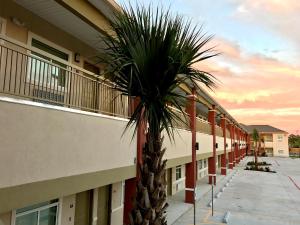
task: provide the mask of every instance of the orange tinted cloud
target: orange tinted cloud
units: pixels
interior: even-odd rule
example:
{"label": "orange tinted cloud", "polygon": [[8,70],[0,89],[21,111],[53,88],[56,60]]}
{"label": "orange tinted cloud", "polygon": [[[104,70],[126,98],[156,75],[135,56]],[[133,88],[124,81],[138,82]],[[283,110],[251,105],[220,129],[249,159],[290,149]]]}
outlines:
{"label": "orange tinted cloud", "polygon": [[217,43],[217,48],[223,55],[197,65],[199,67],[214,74],[221,82],[215,92],[211,93],[238,121],[251,124],[260,123],[273,125],[294,133],[300,129],[297,123],[289,118],[300,120],[300,103],[298,99],[300,83],[300,67],[295,66],[263,55],[255,54],[247,54],[237,45],[225,40],[217,39],[214,44]]}

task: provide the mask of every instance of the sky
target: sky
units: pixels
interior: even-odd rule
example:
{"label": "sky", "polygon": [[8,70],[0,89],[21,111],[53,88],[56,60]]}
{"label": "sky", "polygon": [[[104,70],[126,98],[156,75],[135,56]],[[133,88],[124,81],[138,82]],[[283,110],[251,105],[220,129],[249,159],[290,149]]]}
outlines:
{"label": "sky", "polygon": [[[202,25],[205,33],[214,35],[211,45],[217,46],[215,50],[222,54],[219,56],[196,65],[195,66],[201,69],[212,73],[219,81],[218,87],[210,94],[238,121],[245,124],[268,124],[284,130],[290,133],[300,134],[300,32],[299,26],[300,20],[300,0],[295,0],[139,0],[138,2],[148,5],[150,3],[154,6],[170,7],[171,11],[192,20],[193,24]],[[121,4],[127,4],[129,0],[116,0]]]}

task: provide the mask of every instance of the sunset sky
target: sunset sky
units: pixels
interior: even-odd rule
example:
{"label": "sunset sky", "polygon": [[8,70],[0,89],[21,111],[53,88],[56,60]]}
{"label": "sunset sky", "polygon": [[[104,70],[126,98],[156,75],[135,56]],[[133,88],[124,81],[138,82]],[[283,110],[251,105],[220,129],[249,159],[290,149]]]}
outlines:
{"label": "sunset sky", "polygon": [[[269,124],[292,133],[300,133],[300,31],[299,27],[300,19],[300,0],[294,0],[138,0],[147,4],[151,1],[154,6],[161,5],[167,8],[170,6],[172,12],[178,13],[192,19],[195,24],[204,25],[204,31],[214,35],[213,43],[222,55],[198,65],[201,69],[206,69],[217,77],[221,83],[212,95],[218,100],[225,109],[240,122],[247,124]],[[128,0],[117,0],[118,4],[128,3]]]}

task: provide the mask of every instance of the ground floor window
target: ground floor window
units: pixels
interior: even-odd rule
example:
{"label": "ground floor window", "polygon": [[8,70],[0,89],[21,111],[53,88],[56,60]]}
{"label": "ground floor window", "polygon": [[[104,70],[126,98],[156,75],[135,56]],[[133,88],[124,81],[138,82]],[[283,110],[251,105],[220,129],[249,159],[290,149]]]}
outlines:
{"label": "ground floor window", "polygon": [[182,175],[182,173],[181,175],[182,171],[181,164],[180,166],[176,166],[176,180],[177,180],[181,179]]}
{"label": "ground floor window", "polygon": [[19,209],[16,210],[15,225],[57,225],[58,215],[58,210],[59,204],[58,199],[57,199],[49,201],[33,205]]}
{"label": "ground floor window", "polygon": [[199,165],[198,163],[199,167],[199,171],[200,170],[203,168],[202,165],[202,160],[200,160],[198,161]]}

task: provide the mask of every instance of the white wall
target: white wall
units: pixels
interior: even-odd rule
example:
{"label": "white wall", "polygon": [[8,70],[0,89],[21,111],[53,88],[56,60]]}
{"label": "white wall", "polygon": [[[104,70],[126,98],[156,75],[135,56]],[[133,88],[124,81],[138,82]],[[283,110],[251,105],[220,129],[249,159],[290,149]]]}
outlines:
{"label": "white wall", "polygon": [[221,137],[217,136],[216,139],[216,143],[218,143],[218,146],[217,151],[224,150],[224,137]]}
{"label": "white wall", "polygon": [[186,130],[180,129],[176,129],[174,132],[175,143],[170,140],[166,132],[163,133],[164,137],[164,141],[163,146],[167,148],[164,158],[169,159],[178,158],[188,156],[190,156],[192,151],[192,137],[191,132]]}
{"label": "white wall", "polygon": [[[288,137],[288,134],[280,133],[274,133],[273,136],[273,154],[274,156],[278,156],[289,157]],[[277,137],[282,136],[282,138],[281,140]]]}
{"label": "white wall", "polygon": [[76,195],[72,195],[68,196],[64,196],[64,197],[60,199],[59,212],[59,221],[60,221],[59,225],[74,225],[75,213],[75,209]]}
{"label": "white wall", "polygon": [[111,206],[112,210],[111,215],[111,224],[116,225],[122,225],[123,223],[123,208],[124,196],[124,187],[122,182],[119,182],[112,184],[112,193]]}
{"label": "white wall", "polygon": [[202,133],[196,132],[196,142],[200,143],[199,144],[199,151],[198,149],[197,154],[209,153],[213,151],[213,140],[212,135],[210,135]]}
{"label": "white wall", "polygon": [[70,113],[67,108],[57,107],[62,110],[50,109],[48,105],[40,106],[28,105],[33,103],[23,104],[9,102],[0,100],[0,141],[1,145],[0,152],[0,188],[12,186],[39,181],[93,172],[134,165],[134,159],[136,156],[136,138],[131,139],[131,132],[127,132],[123,137],[122,135],[127,121],[124,120],[92,113],[80,114],[84,112],[73,110]]}

